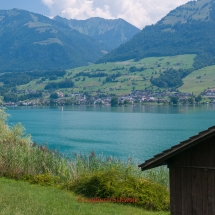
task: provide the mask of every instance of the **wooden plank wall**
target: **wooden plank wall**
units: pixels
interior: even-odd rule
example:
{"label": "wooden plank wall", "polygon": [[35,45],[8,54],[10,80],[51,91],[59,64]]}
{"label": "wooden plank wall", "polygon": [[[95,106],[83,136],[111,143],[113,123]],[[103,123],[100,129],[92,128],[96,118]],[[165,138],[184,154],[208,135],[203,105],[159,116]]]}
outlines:
{"label": "wooden plank wall", "polygon": [[215,140],[214,138],[209,141],[193,148],[188,150],[179,156],[175,157],[173,163],[169,165],[170,171],[170,188],[171,210],[171,215],[215,215]]}
{"label": "wooden plank wall", "polygon": [[170,168],[170,187],[171,209],[171,215],[215,215],[215,170],[209,170],[205,171],[204,169],[196,169],[186,168],[182,169],[176,168]]}

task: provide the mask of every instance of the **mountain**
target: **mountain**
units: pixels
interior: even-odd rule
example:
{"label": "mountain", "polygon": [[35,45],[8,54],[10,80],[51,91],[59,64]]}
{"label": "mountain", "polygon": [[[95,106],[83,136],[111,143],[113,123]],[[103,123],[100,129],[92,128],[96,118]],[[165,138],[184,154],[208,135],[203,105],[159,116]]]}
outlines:
{"label": "mountain", "polygon": [[172,56],[182,54],[197,54],[194,63],[194,68],[202,68],[202,67],[215,64],[215,0],[199,0],[197,1],[192,1],[175,9],[168,14],[155,25],[147,26],[139,33],[135,35],[132,39],[111,52],[98,61],[98,63],[111,61],[110,62],[132,59],[136,60],[152,56],[156,57],[159,56]]}
{"label": "mountain", "polygon": [[92,18],[85,20],[77,20],[73,19],[69,20],[61,17],[57,15],[54,19],[54,20],[67,25],[73,29],[75,29],[84,34],[90,36],[96,40],[100,43],[112,49],[116,48],[120,45],[126,42],[131,39],[134,35],[141,31],[139,29],[122,19],[117,19],[109,20],[97,17]]}
{"label": "mountain", "polygon": [[44,16],[23,10],[15,9],[10,10],[0,10],[0,71],[6,71],[39,70],[62,69],[66,69],[86,65],[91,62],[94,62],[102,56],[108,49],[90,37],[79,33],[79,32],[69,27]]}

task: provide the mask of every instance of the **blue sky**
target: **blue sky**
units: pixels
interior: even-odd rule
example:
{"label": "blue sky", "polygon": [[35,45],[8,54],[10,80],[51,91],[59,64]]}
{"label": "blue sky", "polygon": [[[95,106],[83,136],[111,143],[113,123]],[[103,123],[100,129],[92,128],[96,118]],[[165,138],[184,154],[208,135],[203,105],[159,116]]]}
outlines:
{"label": "blue sky", "polygon": [[141,29],[147,25],[154,24],[166,15],[170,10],[174,9],[178,6],[184,4],[188,2],[188,0],[166,0],[162,1],[160,0],[0,0],[0,9],[8,9],[17,8],[27,10],[32,12],[39,13],[51,17],[58,15],[65,18],[70,19],[77,19],[82,20],[87,19],[91,17],[100,17],[108,19],[113,19],[122,18]]}
{"label": "blue sky", "polygon": [[48,7],[41,2],[43,1],[37,0],[0,0],[0,9],[10,9],[17,8],[27,10],[32,12],[39,13],[45,15],[49,15],[50,13],[50,11]]}

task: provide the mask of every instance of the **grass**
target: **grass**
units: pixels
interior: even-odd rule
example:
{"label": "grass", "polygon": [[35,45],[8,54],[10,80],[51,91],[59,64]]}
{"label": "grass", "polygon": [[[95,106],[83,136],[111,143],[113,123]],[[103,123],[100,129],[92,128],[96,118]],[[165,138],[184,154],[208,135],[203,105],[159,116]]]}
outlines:
{"label": "grass", "polygon": [[131,215],[135,214],[142,215],[169,215],[169,212],[147,212],[140,208],[133,207],[128,205],[123,205],[111,203],[96,203],[96,204],[80,202],[77,200],[81,197],[75,195],[71,192],[70,192],[52,187],[44,187],[37,185],[30,185],[29,183],[12,180],[10,179],[0,178],[0,214],[3,215],[13,214],[20,215],[29,215],[27,214],[36,215],[66,215],[70,214],[79,215],[111,215]]}
{"label": "grass", "polygon": [[195,71],[190,74],[185,78],[183,79],[184,85],[179,88],[180,91],[183,92],[192,92],[197,95],[204,91],[206,89],[215,87],[215,76],[214,69],[215,71],[215,66],[209,66]]}

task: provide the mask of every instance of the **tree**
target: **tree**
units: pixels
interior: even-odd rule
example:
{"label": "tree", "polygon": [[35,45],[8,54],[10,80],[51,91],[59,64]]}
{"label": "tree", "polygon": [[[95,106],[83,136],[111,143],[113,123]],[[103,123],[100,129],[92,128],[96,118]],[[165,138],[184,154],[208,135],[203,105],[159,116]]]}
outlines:
{"label": "tree", "polygon": [[173,96],[170,98],[170,102],[174,105],[177,105],[178,104],[178,100],[177,97]]}
{"label": "tree", "polygon": [[111,102],[111,106],[114,107],[118,106],[118,98],[119,97],[116,96],[112,97]]}
{"label": "tree", "polygon": [[57,80],[57,76],[55,75],[51,75],[49,78],[49,80]]}
{"label": "tree", "polygon": [[132,103],[131,102],[127,100],[124,100],[124,105],[128,105]]}
{"label": "tree", "polygon": [[57,99],[58,98],[58,94],[56,93],[52,93],[50,96],[51,99]]}
{"label": "tree", "polygon": [[196,102],[200,102],[202,99],[201,95],[198,95],[195,99]]}
{"label": "tree", "polygon": [[50,106],[54,106],[56,104],[54,100],[55,99],[50,99]]}

